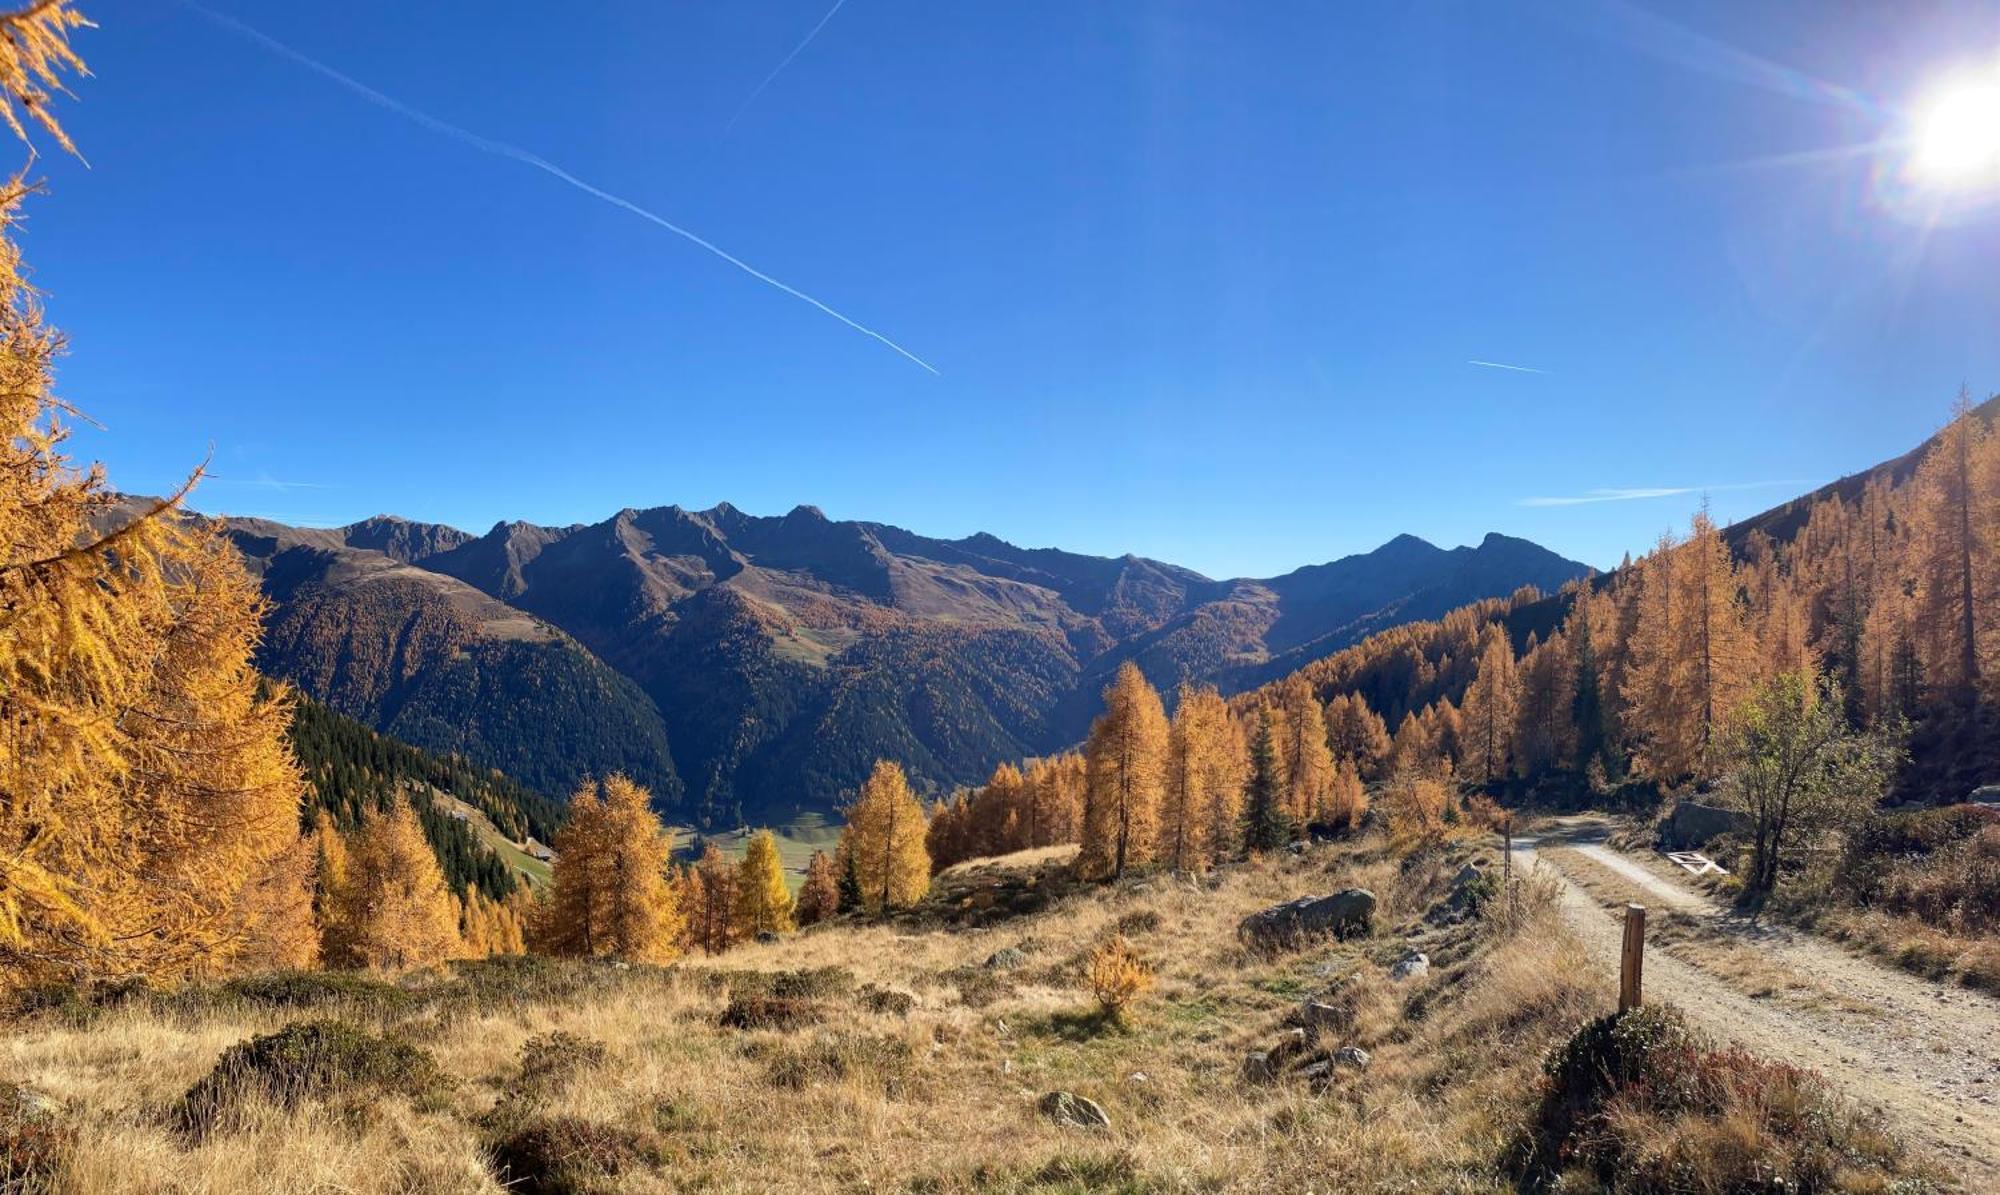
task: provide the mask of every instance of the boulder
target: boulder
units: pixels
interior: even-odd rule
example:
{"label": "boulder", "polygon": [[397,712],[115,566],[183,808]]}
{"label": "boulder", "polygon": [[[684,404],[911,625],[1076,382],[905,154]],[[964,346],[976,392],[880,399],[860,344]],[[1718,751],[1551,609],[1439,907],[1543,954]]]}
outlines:
{"label": "boulder", "polygon": [[1340,1006],[1320,1001],[1308,1001],[1300,1009],[1299,1020],[1307,1031],[1314,1034],[1328,1034],[1342,1032],[1347,1028],[1352,1018],[1348,1010]]}
{"label": "boulder", "polygon": [[1256,912],[1245,918],[1239,925],[1239,936],[1248,946],[1265,951],[1287,948],[1310,936],[1329,934],[1342,937],[1368,933],[1372,928],[1377,898],[1365,889],[1351,888],[1327,896],[1305,897]]}
{"label": "boulder", "polygon": [[1357,1069],[1367,1069],[1371,1060],[1369,1053],[1360,1047],[1349,1045],[1340,1048],[1334,1056],[1334,1062],[1340,1065]]}
{"label": "boulder", "polygon": [[1390,979],[1399,982],[1427,975],[1430,968],[1430,961],[1427,955],[1421,952],[1412,952],[1401,959],[1390,969]]}
{"label": "boulder", "polygon": [[1070,1092],[1058,1090],[1045,1093],[1038,1102],[1041,1114],[1060,1125],[1091,1130],[1108,1129],[1111,1124],[1110,1118],[1103,1108],[1093,1100]]}
{"label": "boulder", "polygon": [[1719,835],[1741,831],[1747,827],[1748,819],[1745,813],[1683,799],[1676,804],[1662,828],[1661,839],[1669,849],[1688,850],[1701,847]]}

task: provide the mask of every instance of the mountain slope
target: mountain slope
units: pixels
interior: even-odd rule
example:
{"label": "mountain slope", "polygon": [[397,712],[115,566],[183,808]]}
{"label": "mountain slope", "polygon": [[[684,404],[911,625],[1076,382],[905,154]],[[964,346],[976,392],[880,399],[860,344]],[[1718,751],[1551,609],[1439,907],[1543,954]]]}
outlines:
{"label": "mountain slope", "polygon": [[625,771],[671,803],[681,792],[663,722],[637,686],[554,627],[449,577],[401,562],[381,552],[345,546],[341,533],[287,528],[259,521],[230,520],[232,537],[275,605],[258,658],[259,666],[350,717],[430,751],[459,754],[504,771],[544,794],[565,794],[585,776]]}
{"label": "mountain slope", "polygon": [[[1491,535],[1481,545],[1444,550],[1406,535],[1377,550],[1269,579],[1214,580],[1165,562],[1020,548],[986,534],[943,541],[879,523],[836,521],[807,505],[771,518],[725,506],[628,509],[598,523],[557,527],[501,522],[482,536],[382,516],[336,530],[298,530],[239,520],[231,524],[276,605],[266,649],[270,667],[346,711],[408,739],[492,762],[542,789],[582,764],[628,769],[665,743],[688,800],[678,814],[707,827],[832,809],[880,756],[901,759],[921,785],[976,782],[999,761],[1059,749],[1081,738],[1111,672],[1133,659],[1163,691],[1188,678],[1239,688],[1302,653],[1326,653],[1380,627],[1530,584],[1551,589],[1588,570],[1525,542]],[[533,713],[507,708],[519,696],[539,703]],[[669,806],[679,790],[655,783]]]}

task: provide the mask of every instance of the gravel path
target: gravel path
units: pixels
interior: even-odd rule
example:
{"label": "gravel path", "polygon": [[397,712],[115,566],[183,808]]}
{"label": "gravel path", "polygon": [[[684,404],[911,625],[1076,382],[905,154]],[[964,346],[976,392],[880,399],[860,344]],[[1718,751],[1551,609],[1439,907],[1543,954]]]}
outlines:
{"label": "gravel path", "polygon": [[[1939,985],[1854,955],[1834,943],[1740,917],[1672,876],[1672,864],[1656,864],[1602,845],[1603,825],[1579,819],[1539,839],[1516,839],[1515,850],[1525,864],[1538,859],[1564,876],[1566,917],[1609,977],[1615,977],[1622,936],[1621,911],[1606,907],[1564,870],[1578,868],[1577,856],[1646,891],[1663,906],[1710,920],[1707,928],[1752,946],[1778,967],[1844,999],[1802,1007],[1746,993],[1721,975],[1658,949],[1647,952],[1644,995],[1680,1006],[1711,1033],[1773,1058],[1820,1070],[1861,1101],[1878,1106],[1905,1135],[1963,1174],[1973,1191],[2000,1190],[2000,1001],[1970,990]],[[1538,854],[1536,845],[1572,849]]]}

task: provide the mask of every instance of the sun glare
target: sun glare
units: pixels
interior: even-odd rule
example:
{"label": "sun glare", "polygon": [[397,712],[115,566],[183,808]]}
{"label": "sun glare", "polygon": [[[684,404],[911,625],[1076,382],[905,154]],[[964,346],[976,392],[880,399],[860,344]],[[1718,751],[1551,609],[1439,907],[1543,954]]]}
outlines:
{"label": "sun glare", "polygon": [[1960,79],[1940,89],[1926,106],[1919,111],[1914,127],[1914,146],[1910,162],[1911,174],[1926,185],[1957,190],[2000,188],[2000,67],[1984,75]]}

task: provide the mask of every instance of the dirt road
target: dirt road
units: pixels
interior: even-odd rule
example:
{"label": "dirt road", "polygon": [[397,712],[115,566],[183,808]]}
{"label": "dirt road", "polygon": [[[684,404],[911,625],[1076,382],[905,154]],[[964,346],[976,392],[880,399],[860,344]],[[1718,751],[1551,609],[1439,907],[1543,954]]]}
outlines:
{"label": "dirt road", "polygon": [[1563,878],[1565,915],[1609,977],[1616,974],[1623,902],[1631,899],[1692,920],[1692,935],[1646,954],[1645,998],[1675,1003],[1716,1037],[1829,1075],[1857,1099],[1878,1106],[1904,1134],[1949,1166],[1961,1169],[1971,1190],[2000,1192],[2000,1001],[1966,989],[1942,986],[1855,956],[1834,943],[1738,916],[1679,879],[1672,863],[1605,847],[1603,823],[1571,818],[1538,839],[1516,839],[1516,858],[1550,865]]}

